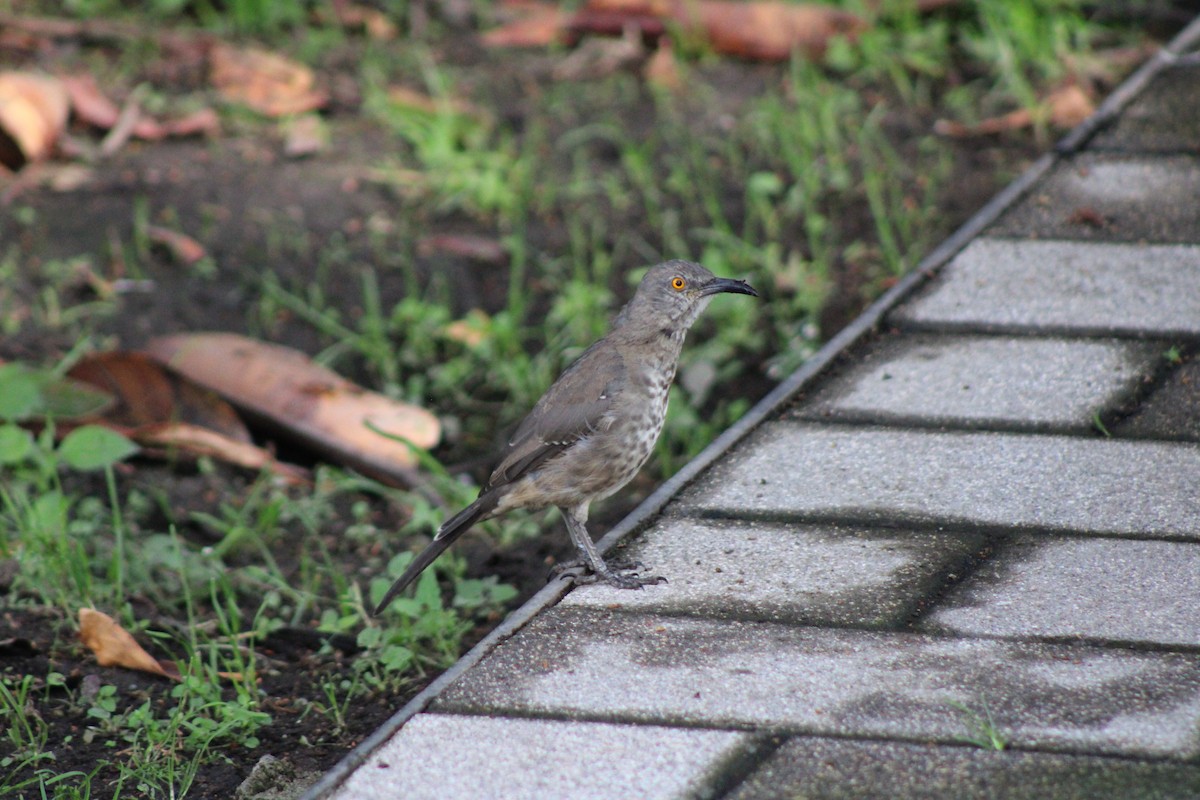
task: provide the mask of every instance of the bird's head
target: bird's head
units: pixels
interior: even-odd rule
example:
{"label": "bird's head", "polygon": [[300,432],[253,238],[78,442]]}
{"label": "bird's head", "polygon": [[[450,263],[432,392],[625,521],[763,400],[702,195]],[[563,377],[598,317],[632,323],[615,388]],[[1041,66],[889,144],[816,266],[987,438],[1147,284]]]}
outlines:
{"label": "bird's head", "polygon": [[635,322],[642,326],[653,326],[683,333],[693,324],[714,295],[721,293],[736,293],[758,296],[757,292],[744,281],[717,277],[700,264],[682,260],[671,260],[651,267],[644,276],[633,298],[622,311],[616,323]]}

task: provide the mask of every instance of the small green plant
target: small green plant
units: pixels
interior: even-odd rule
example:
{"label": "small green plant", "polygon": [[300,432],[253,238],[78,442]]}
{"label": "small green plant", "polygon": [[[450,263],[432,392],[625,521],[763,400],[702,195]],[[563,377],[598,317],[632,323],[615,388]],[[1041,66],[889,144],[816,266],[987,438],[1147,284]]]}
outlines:
{"label": "small green plant", "polygon": [[0,720],[4,723],[5,737],[10,745],[12,754],[0,759],[0,769],[17,771],[42,761],[54,761],[53,754],[45,750],[48,737],[48,726],[34,707],[32,695],[35,685],[35,678],[29,674],[10,684],[8,678],[0,679]]}
{"label": "small green plant", "polygon": [[398,183],[410,186],[415,182],[430,192],[438,211],[461,210],[485,219],[494,218],[511,225],[521,219],[530,190],[531,163],[516,138],[496,125],[484,114],[466,109],[452,99],[448,80],[428,56],[422,58],[423,76],[433,95],[433,109],[409,102],[396,102],[389,97],[386,88],[373,84],[367,96],[366,108],[407,143],[420,170],[416,175],[402,167],[397,174]]}
{"label": "small green plant", "polygon": [[966,703],[953,700],[948,702],[951,706],[961,712],[968,729],[968,733],[960,739],[984,749],[995,750],[1005,750],[1008,744],[1008,738],[996,724],[986,698],[981,696],[980,701],[981,712],[977,711]]}
{"label": "small green plant", "polygon": [[109,574],[115,578],[117,595],[121,595],[124,533],[119,507],[107,508],[83,501],[64,490],[61,475],[62,470],[103,471],[111,500],[116,494],[113,465],[137,452],[138,448],[123,435],[93,424],[77,427],[55,444],[55,426],[49,419],[36,437],[12,421],[46,414],[55,385],[49,376],[14,364],[0,368],[0,396],[7,396],[0,410],[0,463],[6,467],[0,482],[0,554],[20,554],[22,565],[14,586],[39,592],[59,591],[62,601],[72,597],[81,602],[91,594],[91,565],[98,540],[105,530],[115,535],[114,557],[109,561]]}

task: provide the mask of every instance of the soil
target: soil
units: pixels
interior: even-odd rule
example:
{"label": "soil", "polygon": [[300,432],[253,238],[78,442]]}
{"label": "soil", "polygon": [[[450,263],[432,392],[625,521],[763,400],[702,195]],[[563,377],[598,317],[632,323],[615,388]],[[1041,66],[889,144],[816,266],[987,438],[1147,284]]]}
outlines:
{"label": "soil", "polygon": [[[381,155],[397,147],[391,137],[362,117],[352,92],[337,98],[328,118],[337,148],[309,159],[287,159],[276,136],[260,127],[227,132],[211,143],[189,140],[129,145],[111,160],[97,164],[88,184],[66,192],[33,187],[8,195],[8,208],[0,211],[0,253],[14,246],[28,269],[0,289],[8,304],[37,294],[37,266],[90,253],[110,276],[122,268],[111,242],[130,242],[139,209],[198,237],[210,255],[216,273],[205,277],[179,266],[160,250],[135,278],[152,281],[152,294],[126,296],[120,313],[97,325],[104,342],[134,349],[154,335],[201,330],[235,331],[269,338],[314,353],[329,343],[287,315],[265,321],[251,316],[262,264],[299,284],[323,273],[315,254],[332,238],[340,236],[356,258],[370,262],[385,248],[413,248],[412,233],[494,236],[496,231],[466,216],[453,214],[412,219],[399,212],[405,201],[370,176]],[[202,767],[189,797],[231,798],[264,754],[282,757],[309,780],[328,769],[433,677],[428,675],[396,694],[357,702],[343,730],[331,730],[325,717],[303,713],[298,698],[320,698],[319,681],[343,669],[355,655],[353,638],[322,637],[307,626],[282,631],[259,647],[269,662],[260,687],[274,721],[260,732],[261,746],[244,752],[227,751],[228,762]],[[101,667],[74,642],[74,622],[61,609],[0,601],[0,671],[7,675],[65,674],[68,694],[111,683],[127,696],[166,703],[171,683],[127,670]],[[1042,149],[1026,135],[945,142],[953,151],[952,195],[941,200],[945,233],[967,219]],[[186,520],[244,492],[252,477],[229,466],[202,473],[190,467],[138,462],[121,470],[122,486],[151,487],[165,499],[162,524],[179,524],[183,535],[200,542],[206,534]],[[475,87],[515,130],[520,130],[529,73],[544,81],[546,56],[510,51],[483,54],[468,42],[452,41],[432,57],[456,64],[465,85]],[[557,532],[501,550],[482,536],[463,543],[472,575],[495,575],[520,589],[519,602],[544,584],[549,566],[569,552],[565,536]],[[454,287],[455,315],[477,307],[493,313],[505,306],[506,269],[449,253],[414,257],[427,280],[437,276]],[[112,749],[82,743],[87,719],[50,702],[43,709],[52,743],[72,735],[72,746],[55,750],[54,771],[90,770],[98,758],[112,758]],[[52,364],[76,344],[74,330],[27,324],[0,342],[0,358]],[[781,68],[727,60],[703,67],[705,80],[728,98],[749,97],[777,79]],[[821,317],[826,337],[862,310],[877,278],[846,266]],[[350,576],[378,569],[391,548],[386,544],[344,546],[344,523],[333,524],[327,538]],[[593,531],[605,529],[654,488],[645,475],[593,514]],[[350,314],[361,313],[361,287],[335,277],[322,285],[332,304]],[[545,252],[562,251],[566,240],[562,228],[544,220],[530,227],[530,246]],[[486,468],[488,452],[450,447],[438,456],[471,467],[476,477]],[[929,131],[933,121],[929,110],[907,109],[897,113],[894,130]],[[67,275],[58,288],[65,302],[87,302],[95,291],[84,279]],[[385,276],[380,288],[385,307],[403,296],[404,281]],[[140,613],[164,630],[172,625],[148,600],[134,599]],[[864,207],[837,222],[855,231],[873,227]],[[771,383],[762,376],[743,385],[751,402],[766,392]],[[349,80],[354,53],[346,53],[342,75],[335,70],[326,79],[336,87]],[[17,564],[0,562],[0,593],[6,593]],[[377,525],[399,524],[395,509],[379,507]],[[379,221],[399,220],[399,228],[379,239]],[[18,220],[15,208],[34,209],[35,222]],[[495,620],[483,622],[467,644],[481,637]],[[550,287],[530,287],[541,303]]]}

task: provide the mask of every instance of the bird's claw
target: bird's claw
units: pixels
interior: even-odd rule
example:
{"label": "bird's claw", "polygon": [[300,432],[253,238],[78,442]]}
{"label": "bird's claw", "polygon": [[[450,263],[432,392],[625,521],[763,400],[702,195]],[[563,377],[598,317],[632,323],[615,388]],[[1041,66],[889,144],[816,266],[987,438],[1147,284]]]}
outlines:
{"label": "bird's claw", "polygon": [[593,571],[582,560],[560,563],[551,569],[551,578],[570,580],[576,585],[589,585],[599,583],[604,583],[615,588],[628,589],[639,589],[645,586],[664,584],[668,582],[666,578],[658,575],[640,576],[637,572],[645,567],[640,561],[605,565],[605,570]]}

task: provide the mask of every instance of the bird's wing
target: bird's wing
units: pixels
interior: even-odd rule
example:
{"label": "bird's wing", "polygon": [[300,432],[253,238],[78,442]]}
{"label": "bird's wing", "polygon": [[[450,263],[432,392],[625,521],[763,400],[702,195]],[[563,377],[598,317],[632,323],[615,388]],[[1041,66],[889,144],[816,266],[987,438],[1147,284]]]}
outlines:
{"label": "bird's wing", "polygon": [[616,396],[625,385],[625,366],[622,356],[612,347],[600,347],[598,342],[582,354],[551,386],[512,436],[503,458],[492,474],[483,492],[512,482],[590,433],[606,429],[611,425],[610,411]]}

